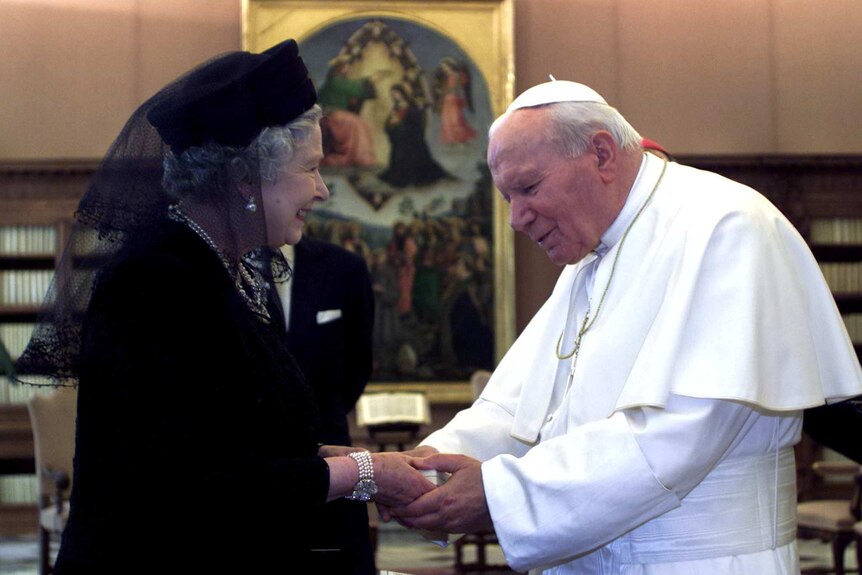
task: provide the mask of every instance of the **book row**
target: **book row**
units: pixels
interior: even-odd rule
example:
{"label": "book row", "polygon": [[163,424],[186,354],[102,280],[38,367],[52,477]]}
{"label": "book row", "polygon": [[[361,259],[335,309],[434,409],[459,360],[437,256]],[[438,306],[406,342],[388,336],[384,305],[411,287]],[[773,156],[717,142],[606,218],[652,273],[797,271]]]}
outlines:
{"label": "book row", "polygon": [[50,255],[56,252],[56,229],[52,226],[15,225],[0,226],[0,255]]}
{"label": "book row", "polygon": [[8,475],[0,476],[0,503],[7,504],[36,504],[38,501],[38,482],[35,474],[27,475]]}
{"label": "book row", "polygon": [[862,292],[862,262],[821,262],[820,267],[826,281],[832,291],[838,293],[847,293]]}
{"label": "book row", "polygon": [[17,305],[34,306],[42,304],[54,274],[53,270],[0,270],[0,305]]}
{"label": "book row", "polygon": [[851,340],[855,344],[862,344],[862,314],[848,314],[843,316],[844,322]]}
{"label": "book row", "polygon": [[[0,405],[7,405],[11,404],[22,405],[27,403],[31,397],[37,394],[53,393],[56,389],[47,385],[30,385],[14,383],[7,377],[4,376],[0,378]],[[48,384],[47,378],[38,379],[34,378],[33,382]]]}
{"label": "book row", "polygon": [[810,226],[810,242],[814,244],[862,244],[862,218],[832,218],[828,219],[813,219]]}
{"label": "book row", "polygon": [[30,323],[5,323],[0,325],[0,341],[13,359],[17,359],[23,351],[32,335],[34,328],[34,324]]}

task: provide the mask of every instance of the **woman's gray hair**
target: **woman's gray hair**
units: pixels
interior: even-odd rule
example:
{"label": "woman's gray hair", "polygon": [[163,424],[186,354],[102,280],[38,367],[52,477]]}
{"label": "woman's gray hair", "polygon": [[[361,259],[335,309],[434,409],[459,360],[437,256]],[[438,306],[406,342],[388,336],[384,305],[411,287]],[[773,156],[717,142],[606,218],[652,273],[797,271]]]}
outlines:
{"label": "woman's gray hair", "polygon": [[[549,116],[548,122],[549,128],[545,137],[567,156],[575,157],[584,153],[592,146],[591,139],[597,131],[607,131],[622,150],[633,151],[640,149],[642,137],[616,109],[609,105],[592,102],[560,102],[539,106],[535,108],[547,108]],[[494,131],[511,114],[507,112],[494,122],[489,131],[489,135],[493,135]]]}
{"label": "woman's gray hair", "polygon": [[296,149],[307,141],[315,126],[319,125],[322,114],[321,108],[316,105],[284,126],[266,127],[247,147],[238,148],[209,143],[199,147],[191,147],[179,154],[169,151],[164,158],[163,188],[172,199],[205,202],[214,190],[234,189],[241,184],[256,185],[262,180],[272,184],[277,180],[279,169],[293,158]]}

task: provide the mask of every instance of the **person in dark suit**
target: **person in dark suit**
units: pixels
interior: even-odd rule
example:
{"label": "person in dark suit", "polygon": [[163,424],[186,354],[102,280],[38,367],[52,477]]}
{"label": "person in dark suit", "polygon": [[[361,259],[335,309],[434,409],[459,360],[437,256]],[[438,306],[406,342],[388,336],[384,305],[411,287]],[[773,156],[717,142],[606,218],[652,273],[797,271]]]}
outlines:
{"label": "person in dark suit", "polygon": [[[354,406],[364,389],[372,371],[372,330],[374,314],[374,302],[367,266],[362,258],[336,245],[306,236],[299,243],[282,249],[293,268],[293,275],[288,282],[277,284],[285,319],[289,347],[313,390],[320,415],[321,441],[331,445],[351,445],[347,415]],[[313,524],[314,547],[325,549],[339,549],[344,564],[352,567],[350,573],[357,575],[371,575],[375,573],[374,554],[369,538],[367,506],[361,506],[349,501],[335,501],[326,507]]]}
{"label": "person in dark suit", "polygon": [[862,429],[862,395],[852,399],[841,402],[805,409],[803,428],[808,435],[817,442],[833,450],[858,463],[862,463],[862,446],[858,440],[859,434]]}

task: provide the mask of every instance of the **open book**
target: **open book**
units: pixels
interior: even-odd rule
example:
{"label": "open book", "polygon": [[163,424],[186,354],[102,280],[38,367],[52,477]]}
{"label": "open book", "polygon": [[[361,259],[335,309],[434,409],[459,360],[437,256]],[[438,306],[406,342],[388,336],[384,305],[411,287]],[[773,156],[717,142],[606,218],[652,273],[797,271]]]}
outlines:
{"label": "open book", "polygon": [[372,426],[399,423],[430,424],[431,420],[428,400],[424,393],[418,392],[386,392],[363,394],[360,398],[356,407],[357,425],[362,426]]}

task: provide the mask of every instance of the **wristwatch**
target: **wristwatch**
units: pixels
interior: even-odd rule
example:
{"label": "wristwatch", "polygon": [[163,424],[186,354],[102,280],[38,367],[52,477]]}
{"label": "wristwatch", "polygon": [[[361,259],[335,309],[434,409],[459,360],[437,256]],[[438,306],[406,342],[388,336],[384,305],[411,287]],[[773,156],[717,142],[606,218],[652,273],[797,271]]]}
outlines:
{"label": "wristwatch", "polygon": [[359,479],[353,487],[353,491],[351,495],[345,497],[346,499],[364,502],[369,502],[373,501],[375,496],[378,492],[378,487],[374,480],[373,465],[371,454],[367,451],[350,452],[348,456],[355,460],[359,468]]}

